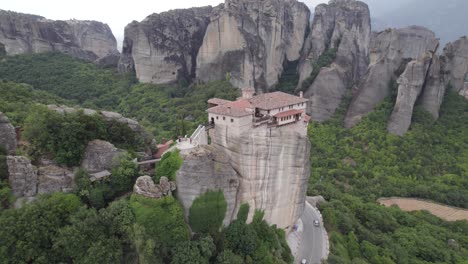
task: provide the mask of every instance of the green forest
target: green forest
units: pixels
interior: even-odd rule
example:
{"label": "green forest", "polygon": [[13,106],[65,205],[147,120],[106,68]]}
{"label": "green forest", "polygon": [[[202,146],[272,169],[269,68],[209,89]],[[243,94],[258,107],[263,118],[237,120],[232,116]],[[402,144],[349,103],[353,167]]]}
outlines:
{"label": "green forest", "polygon": [[[262,212],[256,212],[252,223],[246,224],[248,205],[242,205],[236,221],[225,227],[222,222],[226,213],[226,201],[221,192],[208,192],[196,198],[185,221],[182,205],[172,196],[156,200],[130,193],[136,178],[143,174],[131,160],[142,141],[129,130],[116,124],[105,124],[100,116],[85,116],[82,112],[60,115],[47,109],[44,105],[51,104],[115,111],[139,121],[158,141],[192,133],[198,124],[207,122],[205,112],[207,99],[214,97],[233,100],[240,92],[225,81],[193,85],[161,85],[141,84],[130,74],[124,75],[59,53],[5,57],[0,62],[0,112],[4,112],[15,126],[23,127],[28,146],[21,154],[34,159],[42,155],[48,155],[61,164],[72,166],[79,164],[86,144],[93,139],[107,140],[128,151],[107,181],[91,183],[85,171],[78,171],[75,178],[76,187],[73,193],[46,195],[20,209],[8,209],[14,202],[7,178],[5,151],[0,148],[0,263],[266,263],[294,263],[290,251],[286,244],[284,231],[270,226],[264,221]],[[342,126],[347,98],[332,120],[322,123],[311,123],[308,132],[311,143],[311,174],[307,195],[323,195],[328,202],[319,205],[329,234],[331,253],[327,263],[416,264],[439,263],[465,264],[468,257],[468,225],[466,221],[446,222],[426,212],[404,212],[395,207],[387,208],[377,204],[377,198],[393,196],[421,198],[468,209],[468,105],[459,95],[447,92],[439,120],[434,121],[429,114],[417,106],[411,129],[403,138],[386,134],[386,123],[391,113],[395,98],[389,97],[357,126],[346,131]],[[167,175],[172,181],[183,162],[177,152],[166,154],[155,169],[154,180]],[[290,72],[276,89],[291,92],[296,88],[297,76]],[[329,50],[317,64],[328,65],[337,51]],[[312,72],[310,82],[318,72]]]}

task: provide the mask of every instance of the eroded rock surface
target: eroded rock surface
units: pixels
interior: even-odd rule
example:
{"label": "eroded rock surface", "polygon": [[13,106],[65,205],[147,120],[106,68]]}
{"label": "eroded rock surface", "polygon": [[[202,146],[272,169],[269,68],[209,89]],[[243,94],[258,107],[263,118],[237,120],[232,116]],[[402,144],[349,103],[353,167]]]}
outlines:
{"label": "eroded rock surface", "polygon": [[125,29],[125,37],[123,47],[123,51],[119,66],[119,71],[135,71],[138,79],[142,82],[159,84],[166,83],[172,83],[183,79],[190,81],[195,77],[196,59],[199,49],[202,43],[212,10],[211,6],[210,7],[197,8],[174,10],[158,14],[152,14],[140,22],[133,21]]}
{"label": "eroded rock surface", "polygon": [[468,83],[468,39],[465,37],[463,37],[458,40],[452,43],[447,44],[447,45],[444,49],[443,64],[445,84],[451,84],[454,91],[458,92],[462,96],[468,100],[468,85],[465,83]]}
{"label": "eroded rock surface", "polygon": [[398,94],[394,108],[387,125],[387,129],[389,133],[401,136],[407,132],[411,124],[414,106],[423,89],[428,71],[432,58],[432,54],[428,53],[420,58],[409,62],[403,74],[399,78],[397,82],[399,85],[398,90]]}
{"label": "eroded rock surface", "polygon": [[118,53],[116,40],[107,24],[94,21],[84,21],[74,20],[58,21],[50,20],[40,16],[19,13],[8,11],[0,10],[0,43],[4,43],[7,55],[13,55],[26,53],[59,52],[65,53],[78,58],[90,61],[95,61]]}
{"label": "eroded rock surface", "polygon": [[430,67],[428,75],[426,79],[426,83],[421,99],[421,104],[424,109],[430,113],[435,120],[437,120],[439,116],[439,111],[442,104],[446,89],[446,86],[444,82],[444,77],[441,71],[441,64],[440,59],[438,55],[434,55],[432,61],[431,67]]}
{"label": "eroded rock surface", "polygon": [[311,27],[311,33],[307,38],[303,57],[299,66],[300,79],[299,86],[312,73],[313,69],[312,62],[318,60],[321,55],[330,49],[336,49],[336,57],[330,67],[322,68],[315,80],[306,90],[305,95],[310,101],[308,112],[313,120],[320,121],[325,121],[334,114],[347,90],[363,76],[367,68],[368,64],[369,47],[371,32],[370,14],[368,6],[363,2],[352,0],[332,0],[328,5],[322,4],[316,7],[313,23]]}
{"label": "eroded rock surface", "polygon": [[176,185],[173,181],[169,181],[167,177],[161,177],[160,184],[156,185],[153,180],[150,176],[140,176],[136,181],[134,188],[134,193],[147,197],[152,198],[158,199],[164,196],[172,195],[172,192],[176,190]]}
{"label": "eroded rock surface", "polygon": [[95,172],[99,172],[109,170],[118,165],[118,158],[125,153],[125,151],[117,149],[114,145],[108,142],[100,140],[94,140],[89,142],[84,153],[83,159],[81,165],[82,168],[88,172],[92,173]]}
{"label": "eroded rock surface", "polygon": [[11,187],[13,194],[18,197],[31,197],[37,195],[37,187],[38,181],[37,172],[37,168],[31,164],[31,161],[25,157],[19,156],[7,156],[7,162],[9,177],[9,183]]}
{"label": "eroded rock surface", "polygon": [[15,129],[11,124],[7,116],[1,112],[0,113],[0,146],[4,148],[6,151],[8,155],[13,155],[16,153],[17,141]]}
{"label": "eroded rock surface", "polygon": [[292,0],[288,1],[274,0],[257,1],[241,0],[226,0],[224,6],[220,6],[212,16],[204,37],[203,42],[197,57],[197,78],[205,82],[225,79],[228,74],[231,82],[234,86],[242,88],[249,86],[253,86],[260,90],[265,90],[276,84],[283,70],[283,64],[284,60],[295,61],[299,59],[309,23],[310,12],[305,4]]}
{"label": "eroded rock surface", "polygon": [[406,27],[408,28],[396,29],[390,29],[380,32],[374,36],[371,42],[370,57],[370,64],[366,73],[363,77],[353,95],[353,99],[347,113],[345,120],[345,126],[349,128],[357,124],[366,114],[370,112],[386,97],[390,95],[390,80],[397,80],[406,67],[407,63],[418,58],[427,52],[431,53],[435,53],[439,44],[438,40],[433,32],[428,29],[417,26]]}
{"label": "eroded rock surface", "polygon": [[202,146],[186,155],[182,155],[184,160],[180,169],[177,173],[176,179],[178,190],[177,197],[180,200],[185,212],[185,216],[188,217],[190,208],[194,200],[199,196],[211,190],[222,190],[227,204],[227,211],[223,224],[227,225],[233,220],[237,213],[238,207],[237,194],[239,187],[239,176],[230,164],[229,159],[224,152],[212,146]]}
{"label": "eroded rock surface", "polygon": [[71,192],[74,187],[75,172],[71,169],[53,164],[48,165],[44,166],[38,166],[38,182],[37,193],[40,194],[44,193],[63,192]]}

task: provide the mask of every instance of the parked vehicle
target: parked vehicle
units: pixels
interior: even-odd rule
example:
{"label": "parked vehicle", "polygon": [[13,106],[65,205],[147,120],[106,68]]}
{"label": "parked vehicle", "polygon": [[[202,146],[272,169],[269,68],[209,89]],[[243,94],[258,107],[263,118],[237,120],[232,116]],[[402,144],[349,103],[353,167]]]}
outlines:
{"label": "parked vehicle", "polygon": [[320,225],[319,221],[318,220],[314,220],[313,224],[315,225],[313,226],[319,227]]}

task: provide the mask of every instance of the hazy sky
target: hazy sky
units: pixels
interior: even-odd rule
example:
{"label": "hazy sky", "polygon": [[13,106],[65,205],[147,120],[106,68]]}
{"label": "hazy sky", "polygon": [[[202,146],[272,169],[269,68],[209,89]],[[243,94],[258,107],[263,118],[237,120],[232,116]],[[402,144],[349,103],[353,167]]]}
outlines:
{"label": "hazy sky", "polygon": [[[115,36],[120,40],[123,38],[124,27],[133,20],[141,21],[147,16],[153,13],[158,13],[172,9],[211,5],[214,6],[225,1],[223,0],[132,0],[128,1],[102,0],[80,0],[76,1],[58,0],[4,0],[0,5],[0,9],[32,14],[43,16],[50,19],[59,20],[65,20],[73,18],[80,20],[94,20],[103,22],[109,24]],[[328,0],[303,0],[303,2],[312,7],[323,2],[328,2]]]}

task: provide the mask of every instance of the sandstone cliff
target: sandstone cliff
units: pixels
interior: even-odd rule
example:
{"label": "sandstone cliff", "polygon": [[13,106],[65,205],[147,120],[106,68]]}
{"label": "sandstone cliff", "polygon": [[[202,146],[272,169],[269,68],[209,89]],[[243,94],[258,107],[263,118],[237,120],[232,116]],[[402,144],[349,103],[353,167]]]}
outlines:
{"label": "sandstone cliff", "polygon": [[80,21],[76,20],[58,21],[50,20],[40,16],[24,14],[8,11],[0,10],[0,42],[4,45],[8,55],[13,55],[27,53],[54,52],[62,52],[78,58],[90,61],[96,61],[111,56],[115,56],[119,53],[117,49],[117,43],[108,25],[94,21]]}
{"label": "sandstone cliff", "polygon": [[0,113],[0,146],[3,147],[8,155],[14,155],[16,151],[17,143],[15,128],[13,127],[9,121],[8,117],[1,112]]}
{"label": "sandstone cliff", "polygon": [[205,34],[202,45],[197,57],[197,78],[205,82],[224,79],[230,74],[230,80],[233,85],[241,88],[249,86],[253,86],[260,90],[266,90],[276,84],[283,70],[283,64],[284,60],[293,61],[298,60],[308,28],[310,12],[305,4],[292,0],[287,1],[275,0],[256,1],[244,0],[226,0],[225,4],[213,14]]}
{"label": "sandstone cliff", "polygon": [[307,38],[305,47],[303,53],[303,57],[299,66],[300,80],[299,85],[301,86],[303,81],[309,77],[314,69],[312,63],[319,60],[320,56],[330,49],[336,49],[336,58],[329,67],[315,70],[320,70],[313,83],[306,90],[304,95],[310,99],[308,111],[314,121],[323,121],[331,117],[340,103],[347,90],[351,88],[364,74],[368,65],[369,46],[371,33],[371,26],[369,9],[365,3],[353,0],[331,0],[328,5],[322,4],[316,7],[313,23],[311,27],[311,33]]}
{"label": "sandstone cliff", "polygon": [[152,14],[142,21],[138,22],[134,21],[125,27],[125,36],[122,55],[119,64],[120,72],[135,71],[138,79],[142,82],[159,84],[164,83],[172,83],[182,79],[190,81],[195,77],[196,62],[196,58],[208,25],[210,15],[212,11],[212,7],[203,7],[165,12],[160,14]]}
{"label": "sandstone cliff", "polygon": [[390,95],[390,88],[389,84],[391,80],[396,80],[406,67],[407,63],[418,58],[427,52],[431,53],[435,53],[438,47],[438,41],[433,32],[425,28],[416,26],[400,29],[389,29],[374,35],[371,42],[370,57],[370,64],[365,75],[363,77],[353,95],[353,99],[347,113],[345,120],[345,126],[349,128],[355,125],[368,113],[386,97]]}
{"label": "sandstone cliff", "polygon": [[300,122],[289,126],[269,128],[265,125],[261,127],[247,129],[239,134],[236,130],[230,130],[228,126],[216,125],[212,138],[212,146],[203,147],[184,156],[184,162],[177,174],[178,197],[181,201],[187,213],[194,199],[208,190],[223,190],[228,204],[227,214],[224,223],[226,224],[234,218],[241,203],[248,203],[250,207],[250,220],[253,215],[254,210],[263,210],[267,221],[281,228],[291,227],[302,214],[305,200],[305,195],[309,173],[309,162],[310,144],[306,135],[306,123]]}

